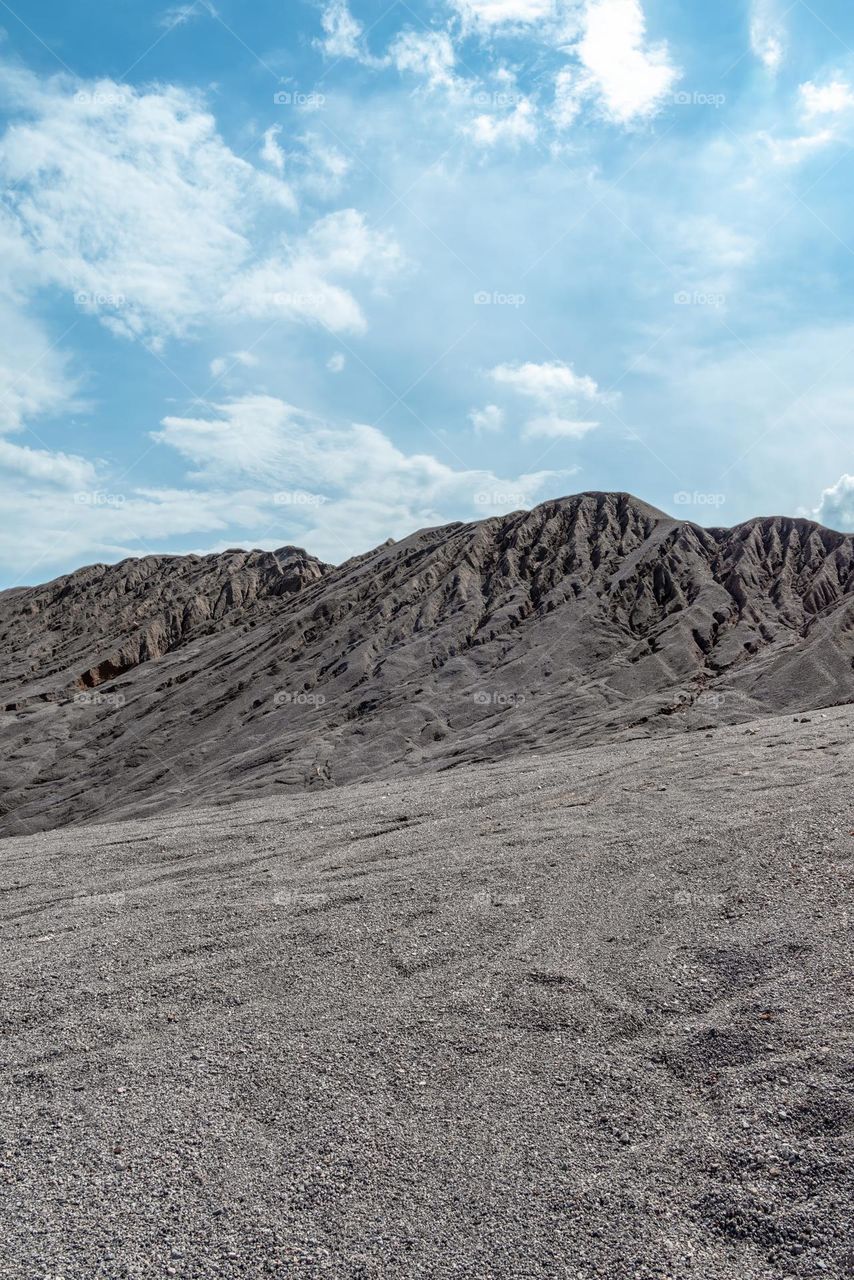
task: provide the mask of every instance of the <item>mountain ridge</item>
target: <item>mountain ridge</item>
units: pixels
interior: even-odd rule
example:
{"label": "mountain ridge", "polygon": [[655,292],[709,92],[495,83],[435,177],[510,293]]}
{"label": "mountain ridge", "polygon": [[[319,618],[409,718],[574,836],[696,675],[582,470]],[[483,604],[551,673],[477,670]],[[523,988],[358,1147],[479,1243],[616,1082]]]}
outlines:
{"label": "mountain ridge", "polygon": [[7,749],[0,775],[0,833],[197,802],[343,782],[642,734],[674,732],[854,700],[854,537],[793,517],[760,517],[728,529],[679,520],[627,494],[591,492],[545,502],[531,510],[426,528],[333,567],[292,546],[271,552],[233,550],[208,557],[146,557],[79,571],[38,587],[0,594],[0,735]]}

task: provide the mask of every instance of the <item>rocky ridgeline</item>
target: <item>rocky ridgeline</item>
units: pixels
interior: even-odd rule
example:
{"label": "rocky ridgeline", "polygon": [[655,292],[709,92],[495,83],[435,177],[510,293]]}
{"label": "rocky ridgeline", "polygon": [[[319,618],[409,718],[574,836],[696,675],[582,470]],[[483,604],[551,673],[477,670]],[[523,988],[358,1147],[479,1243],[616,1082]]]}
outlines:
{"label": "rocky ridgeline", "polygon": [[4,762],[0,769],[5,832],[78,820],[355,780],[639,734],[670,733],[854,700],[854,539],[806,521],[771,517],[715,530],[676,520],[626,494],[587,493],[543,504],[529,512],[424,530],[333,568],[290,546],[274,553],[231,551],[208,557],[152,557],[80,570],[45,586],[0,593]]}

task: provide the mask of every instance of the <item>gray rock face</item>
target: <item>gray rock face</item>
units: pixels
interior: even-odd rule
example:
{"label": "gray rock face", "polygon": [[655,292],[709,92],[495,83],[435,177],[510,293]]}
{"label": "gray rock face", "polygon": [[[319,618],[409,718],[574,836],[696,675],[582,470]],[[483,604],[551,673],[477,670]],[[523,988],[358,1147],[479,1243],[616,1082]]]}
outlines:
{"label": "gray rock face", "polygon": [[30,696],[49,695],[52,681],[57,692],[68,685],[93,688],[188,642],[235,623],[244,609],[266,602],[278,602],[322,576],[330,568],[294,547],[286,547],[274,552],[234,550],[211,556],[150,556],[113,565],[94,564],[40,587],[17,589],[0,593],[0,659],[3,663],[2,692],[21,684]]}
{"label": "gray rock face", "polygon": [[295,548],[207,557],[160,557],[86,569],[43,587],[0,593],[2,833],[24,832],[94,817],[108,818],[238,798],[501,758],[533,747],[553,749],[679,731],[854,700],[854,539],[803,520],[759,518],[728,531],[678,521],[628,495],[588,493],[544,503],[533,511],[425,530],[332,569]]}

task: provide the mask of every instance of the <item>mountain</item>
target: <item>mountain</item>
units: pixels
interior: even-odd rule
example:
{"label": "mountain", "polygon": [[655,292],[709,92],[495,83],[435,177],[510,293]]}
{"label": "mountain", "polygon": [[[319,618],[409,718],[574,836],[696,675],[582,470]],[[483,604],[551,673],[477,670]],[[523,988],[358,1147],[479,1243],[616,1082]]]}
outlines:
{"label": "mountain", "polygon": [[233,551],[210,557],[154,557],[86,568],[48,585],[0,593],[2,744],[0,832],[10,833],[199,804],[497,759],[518,753],[698,728],[854,701],[854,539],[805,520],[763,517],[729,529],[707,529],[668,516],[627,494],[585,493],[500,517],[427,529],[333,568],[292,547],[273,553]]}

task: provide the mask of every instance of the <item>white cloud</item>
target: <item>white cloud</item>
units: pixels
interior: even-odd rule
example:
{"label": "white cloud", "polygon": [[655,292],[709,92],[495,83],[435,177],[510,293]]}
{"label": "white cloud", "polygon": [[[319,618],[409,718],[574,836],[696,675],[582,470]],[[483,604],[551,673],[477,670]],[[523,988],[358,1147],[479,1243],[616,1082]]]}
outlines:
{"label": "white cloud", "polygon": [[298,139],[303,149],[288,156],[291,178],[299,188],[323,199],[330,199],[338,194],[346,177],[352,168],[352,161],[343,153],[316,134],[308,134]]}
{"label": "white cloud", "polygon": [[184,25],[191,20],[204,16],[217,17],[218,13],[213,4],[208,0],[194,0],[194,2],[176,5],[166,10],[159,19],[159,25],[168,30],[180,25]]}
{"label": "white cloud", "polygon": [[576,374],[570,365],[559,361],[538,364],[530,362],[513,365],[509,364],[498,365],[491,370],[489,375],[497,384],[505,386],[520,394],[545,403],[570,398],[579,398],[594,402],[604,402],[607,398],[606,393],[601,392],[595,380],[587,376]]}
{"label": "white cloud", "polygon": [[575,51],[584,69],[579,85],[579,92],[595,96],[606,116],[615,122],[626,125],[639,118],[647,118],[658,110],[671,92],[680,74],[671,61],[666,42],[651,44],[646,40],[646,22],[641,0],[587,0],[582,23],[582,34]]}
{"label": "white cloud", "polygon": [[777,138],[765,133],[760,135],[760,139],[765,145],[774,164],[781,166],[791,166],[802,163],[815,153],[832,144],[838,137],[832,128],[824,128],[810,134],[786,138]]}
{"label": "white cloud", "polygon": [[672,63],[666,42],[651,44],[646,40],[646,22],[641,0],[584,0],[576,29],[565,28],[564,39],[579,63],[562,68],[555,78],[553,103],[550,115],[556,129],[567,129],[574,123],[586,102],[596,103],[606,117],[616,123],[627,125],[655,114],[667,100],[681,73]]}
{"label": "white cloud", "polygon": [[336,332],[362,332],[367,328],[363,311],[354,296],[337,281],[341,279],[369,278],[375,288],[402,268],[403,260],[399,248],[385,233],[370,228],[362,214],[350,208],[330,214],[316,222],[305,236],[238,278],[224,299],[224,308],[238,314],[260,318],[279,317],[319,324]]}
{"label": "white cloud", "polygon": [[562,130],[569,128],[581,112],[586,90],[586,82],[576,66],[562,68],[555,79],[554,100],[551,112],[551,117],[557,129]]}
{"label": "white cloud", "polygon": [[479,25],[486,28],[492,28],[507,24],[528,24],[541,21],[550,17],[554,10],[554,0],[450,0],[465,23]]}
{"label": "white cloud", "polygon": [[814,513],[817,520],[828,527],[842,531],[854,531],[854,476],[843,474],[835,484],[822,492],[820,503]]}
{"label": "white cloud", "polygon": [[854,102],[854,95],[849,84],[841,80],[833,80],[821,85],[810,81],[800,84],[798,91],[798,112],[806,132],[798,135],[782,137],[763,132],[758,135],[758,140],[766,149],[773,163],[780,166],[790,167],[808,160],[811,156],[843,138],[849,125]]}
{"label": "white cloud", "polygon": [[618,396],[602,391],[590,376],[576,374],[570,365],[559,361],[538,364],[533,362],[497,365],[488,374],[496,384],[534,402],[540,412],[525,422],[522,433],[523,439],[545,438],[550,439],[578,439],[597,428],[599,422],[587,420],[578,416],[579,403],[608,405],[617,400]]}
{"label": "white cloud", "polygon": [[0,432],[21,430],[33,418],[69,409],[77,386],[68,371],[65,359],[40,325],[29,319],[14,303],[0,299],[0,330],[3,334],[3,344],[0,350]]}
{"label": "white cloud", "polygon": [[361,55],[360,43],[363,32],[362,24],[350,13],[346,0],[332,0],[326,6],[321,17],[324,36],[321,46],[325,54],[332,58],[346,58],[359,59]]}
{"label": "white cloud", "polygon": [[326,368],[331,372],[335,374],[341,373],[344,369],[346,365],[346,356],[341,352],[336,352],[326,361]]}
{"label": "white cloud", "polygon": [[[367,327],[363,308],[342,281],[368,281],[374,292],[401,262],[400,253],[388,237],[370,230],[356,210],[343,210],[325,216],[300,235],[259,236],[256,228],[281,225],[272,215],[297,208],[291,189],[278,176],[254,168],[227,148],[197,97],[170,86],[144,93],[111,82],[47,81],[8,68],[1,73],[17,114],[0,142],[0,175],[9,185],[13,213],[0,215],[0,243],[29,285],[54,284],[73,293],[81,314],[96,315],[114,334],[142,338],[157,350],[168,336],[182,336],[215,317],[280,317],[360,333]],[[283,170],[286,158],[277,140],[281,126],[273,125],[264,136],[262,157],[275,170]],[[346,173],[348,165],[327,147],[319,164],[328,190]],[[20,418],[32,397],[16,373],[20,405],[10,408],[12,419]],[[303,162],[305,181],[311,182],[311,164]]]}
{"label": "white cloud", "polygon": [[401,72],[407,72],[424,79],[431,88],[452,88],[456,83],[454,46],[447,32],[432,31],[426,32],[409,30],[401,33],[390,45],[388,55],[390,62]]}
{"label": "white cloud", "polygon": [[490,470],[455,468],[429,454],[405,454],[381,430],[367,425],[331,426],[274,397],[255,394],[215,406],[215,418],[166,417],[153,439],[174,449],[193,467],[192,479],[224,489],[227,482],[256,486],[262,482],[272,490],[323,493],[322,519],[317,519],[317,506],[294,504],[279,509],[279,521],[296,521],[301,527],[300,540],[317,554],[336,560],[425,524],[438,523],[464,514],[483,515],[489,510],[532,505],[549,485],[553,487],[566,473],[552,470],[502,479]]}
{"label": "white cloud", "polygon": [[573,420],[554,415],[548,415],[530,420],[525,425],[523,432],[523,438],[528,439],[538,438],[557,439],[579,439],[599,426],[598,422]]}
{"label": "white cloud", "polygon": [[269,515],[269,495],[245,493],[235,489],[226,492],[185,489],[129,489],[122,486],[119,492],[100,487],[93,492],[89,482],[59,485],[35,478],[27,486],[18,476],[9,484],[0,468],[0,500],[8,518],[0,528],[0,563],[19,573],[23,582],[44,581],[51,567],[67,568],[68,563],[90,563],[94,558],[108,561],[166,550],[172,537],[203,533],[224,533],[236,527],[264,527]]}
{"label": "white cloud", "polygon": [[281,125],[273,125],[264,132],[261,153],[261,157],[264,162],[279,173],[283,173],[285,166],[285,153],[279,145],[277,139],[281,132]]}
{"label": "white cloud", "polygon": [[212,360],[209,366],[211,374],[218,379],[238,365],[247,368],[257,367],[260,362],[257,356],[248,351],[236,351],[227,356],[217,357]]}
{"label": "white cloud", "polygon": [[770,72],[776,72],[782,64],[785,56],[785,32],[782,20],[778,13],[777,0],[753,0],[750,21],[750,31],[751,47],[754,54]]}
{"label": "white cloud", "polygon": [[500,407],[494,404],[488,404],[481,409],[473,409],[468,416],[475,433],[479,435],[499,432],[503,429],[505,417],[504,412]]}
{"label": "white cloud", "polygon": [[476,143],[481,146],[490,147],[503,142],[517,145],[522,142],[532,142],[536,140],[537,132],[534,108],[529,100],[525,99],[517,104],[512,112],[504,116],[481,114],[475,117],[468,130]]}
{"label": "white cloud", "polygon": [[16,472],[30,478],[60,485],[69,488],[84,489],[96,483],[96,469],[90,462],[78,456],[18,445],[0,438],[0,469]]}
{"label": "white cloud", "polygon": [[854,105],[854,95],[849,84],[838,79],[823,85],[818,85],[812,82],[807,82],[800,85],[799,90],[803,115],[808,119],[816,116],[837,114],[851,110]]}

